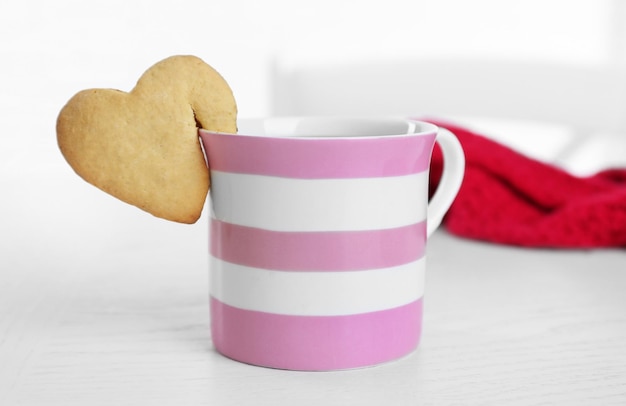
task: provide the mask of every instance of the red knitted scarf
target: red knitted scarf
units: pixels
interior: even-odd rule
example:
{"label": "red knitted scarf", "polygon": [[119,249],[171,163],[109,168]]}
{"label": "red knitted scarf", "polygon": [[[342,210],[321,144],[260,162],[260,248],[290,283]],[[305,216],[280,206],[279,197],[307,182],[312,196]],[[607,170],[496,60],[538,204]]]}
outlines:
{"label": "red knitted scarf", "polygon": [[[462,127],[436,120],[427,120],[435,124],[449,129],[459,138],[466,155],[466,171],[462,186],[444,221],[445,227],[455,235],[498,243],[532,247],[577,248],[610,247],[626,247],[626,169],[605,170],[589,177],[576,177],[557,167],[531,159],[505,146]],[[431,194],[440,178],[443,163],[440,150],[436,146],[431,163]]]}

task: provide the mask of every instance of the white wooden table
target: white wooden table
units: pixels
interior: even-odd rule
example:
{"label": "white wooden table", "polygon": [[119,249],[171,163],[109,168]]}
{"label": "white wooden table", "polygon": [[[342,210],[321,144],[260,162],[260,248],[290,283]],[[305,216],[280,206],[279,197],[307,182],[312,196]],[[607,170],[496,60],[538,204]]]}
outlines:
{"label": "white wooden table", "polygon": [[0,159],[0,405],[90,405],[279,405],[626,405],[626,250],[562,251],[524,249],[473,242],[438,231],[429,242],[424,334],[419,350],[402,360],[374,368],[332,373],[308,373],[273,370],[241,364],[222,357],[213,350],[209,333],[206,212],[197,225],[180,225],[153,218],[102,193],[76,177],[62,159],[52,140],[41,143],[1,141]]}

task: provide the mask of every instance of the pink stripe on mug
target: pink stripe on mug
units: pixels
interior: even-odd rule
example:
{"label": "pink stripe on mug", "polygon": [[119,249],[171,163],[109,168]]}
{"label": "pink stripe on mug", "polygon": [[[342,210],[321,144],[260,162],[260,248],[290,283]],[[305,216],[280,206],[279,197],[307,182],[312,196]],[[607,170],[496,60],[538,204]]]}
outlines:
{"label": "pink stripe on mug", "polygon": [[258,268],[291,271],[344,271],[387,268],[415,261],[423,256],[426,239],[426,222],[421,222],[407,226],[389,229],[356,231],[310,232],[281,232],[232,224],[211,218],[210,222],[211,234],[210,253],[219,259],[233,263]]}
{"label": "pink stripe on mug", "polygon": [[343,316],[298,316],[274,314],[240,309],[227,305],[211,297],[211,326],[213,333],[212,339],[217,350],[225,356],[246,363],[281,369],[323,371],[358,368],[377,364],[400,358],[413,351],[418,345],[421,333],[422,317],[422,303],[421,299],[400,307],[376,312]]}
{"label": "pink stripe on mug", "polygon": [[356,141],[354,137],[332,139],[328,138],[320,138],[311,143],[311,138],[303,137],[280,137],[246,136],[234,138],[227,134],[199,131],[205,142],[213,146],[207,152],[210,169],[227,172],[314,179],[327,178],[359,178],[406,175],[428,170],[433,143],[436,133],[434,127],[420,137],[380,138],[372,137]]}

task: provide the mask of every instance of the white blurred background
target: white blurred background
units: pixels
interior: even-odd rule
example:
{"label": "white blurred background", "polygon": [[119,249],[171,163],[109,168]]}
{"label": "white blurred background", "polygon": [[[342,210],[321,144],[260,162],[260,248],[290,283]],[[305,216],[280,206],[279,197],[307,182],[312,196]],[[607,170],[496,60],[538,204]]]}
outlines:
{"label": "white blurred background", "polygon": [[[241,117],[281,114],[432,114],[460,121],[527,154],[584,175],[609,166],[626,165],[626,0],[307,0],[0,0],[0,404],[127,404],[154,399],[177,399],[171,404],[187,404],[212,395],[231,400],[273,392],[321,399],[318,379],[296,386],[262,378],[255,372],[239,373],[236,365],[205,357],[208,329],[207,321],[208,215],[192,226],[162,221],[95,189],[73,173],[56,146],[55,120],[64,103],[79,90],[96,87],[130,90],[147,67],[172,54],[195,54],[216,68],[234,89]],[[487,246],[465,245],[443,236],[435,241],[432,264],[439,267],[430,279],[430,348],[417,370],[401,368],[395,396],[420,397],[461,388],[444,399],[530,399],[617,396],[623,396],[622,354],[623,318],[618,279],[608,281],[620,267],[621,252],[568,254],[537,251],[494,250]],[[384,395],[362,390],[359,379],[336,380],[330,376],[337,400],[357,393],[381,400]],[[459,258],[474,260],[468,269],[454,269]],[[407,391],[419,380],[419,392]],[[473,294],[480,287],[491,294]],[[485,334],[474,334],[477,325]]]}
{"label": "white blurred background", "polygon": [[[167,56],[184,53],[198,55],[222,73],[234,90],[241,117],[281,114],[334,113],[434,114],[453,117],[472,117],[472,123],[536,157],[554,161],[582,174],[619,163],[626,150],[607,146],[626,135],[626,3],[619,0],[532,0],[509,2],[494,0],[412,0],[360,1],[332,0],[299,1],[277,0],[193,0],[159,1],[4,0],[0,5],[0,125],[3,130],[0,159],[11,159],[13,146],[24,142],[53,143],[56,113],[74,93],[84,88],[107,87],[130,90],[144,69]],[[595,151],[596,163],[571,165],[572,142],[582,143],[584,139],[610,139],[599,146],[589,146],[583,151]],[[545,145],[529,147],[523,140],[536,133]],[[520,126],[503,129],[500,119],[514,119]],[[575,159],[590,162],[587,152]],[[566,149],[571,157],[561,156]]]}

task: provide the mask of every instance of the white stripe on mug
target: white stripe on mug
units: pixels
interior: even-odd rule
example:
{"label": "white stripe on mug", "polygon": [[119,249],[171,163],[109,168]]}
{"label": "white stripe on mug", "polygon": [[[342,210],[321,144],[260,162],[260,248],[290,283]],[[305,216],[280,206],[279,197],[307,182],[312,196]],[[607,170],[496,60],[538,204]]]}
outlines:
{"label": "white stripe on mug", "polygon": [[390,309],[411,303],[423,296],[424,282],[425,258],[396,267],[362,271],[330,272],[297,272],[275,271],[237,265],[210,256],[211,271],[210,288],[211,296],[224,303],[237,308],[277,314],[307,316],[329,316],[359,314]]}
{"label": "white stripe on mug", "polygon": [[405,226],[425,220],[427,207],[428,173],[424,172],[401,176],[347,179],[297,179],[258,175],[231,173],[211,170],[211,194],[214,217],[221,221],[245,226],[277,231],[332,231],[385,229]]}

